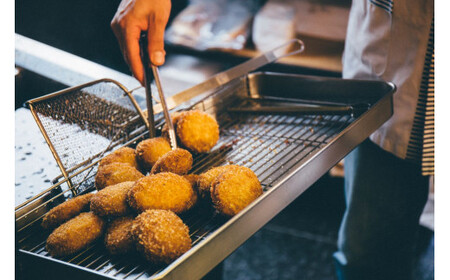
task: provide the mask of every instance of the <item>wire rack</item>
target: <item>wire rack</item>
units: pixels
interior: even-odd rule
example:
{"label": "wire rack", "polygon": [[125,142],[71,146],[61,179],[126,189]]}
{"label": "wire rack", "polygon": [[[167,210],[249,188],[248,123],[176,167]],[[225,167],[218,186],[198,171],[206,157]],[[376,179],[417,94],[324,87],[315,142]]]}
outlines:
{"label": "wire rack", "polygon": [[[92,186],[92,182],[86,179],[91,174],[96,172],[96,164],[87,170],[82,170],[85,166],[98,160],[107,152],[123,144],[144,131],[143,123],[140,117],[141,112],[131,94],[120,84],[112,80],[104,79],[76,87],[71,88],[36,99],[32,100],[27,103],[62,172],[62,176],[67,183],[72,195],[76,195],[81,192],[86,191]],[[58,177],[56,181],[62,178]]]}
{"label": "wire rack", "polygon": [[[218,116],[221,133],[220,141],[208,155],[196,155],[192,172],[198,174],[213,166],[228,164],[237,164],[249,167],[256,173],[266,191],[295,164],[307,159],[314,151],[319,150],[351,123],[353,118],[349,116],[333,116],[321,115],[297,117],[293,116],[273,115],[258,116],[243,114],[231,114],[225,113]],[[100,241],[82,252],[67,258],[61,258],[60,260],[109,276],[121,279],[145,279],[158,274],[165,267],[158,267],[150,265],[139,257],[134,255],[123,257],[110,257]],[[224,224],[228,219],[217,215],[210,209],[206,210],[200,206],[181,217],[189,227],[192,241],[194,246],[212,232]],[[48,233],[39,231],[41,233],[36,235],[37,231],[32,228],[40,225],[33,225],[27,230],[20,230],[21,235],[18,242],[20,249],[47,258],[51,258],[45,248],[45,244]]]}
{"label": "wire rack", "polygon": [[[395,87],[381,82],[368,83],[373,91],[367,91],[367,83],[358,81],[326,80],[319,84],[317,79],[305,77],[290,77],[259,74],[233,80],[217,88],[205,97],[193,98],[187,103],[181,103],[173,110],[199,109],[215,116],[220,125],[220,140],[208,154],[194,154],[194,162],[191,173],[198,174],[212,167],[228,164],[244,165],[254,171],[263,186],[264,194],[237,215],[229,219],[216,214],[212,207],[201,204],[180,217],[189,226],[193,247],[173,263],[166,266],[154,266],[135,254],[118,257],[108,255],[101,239],[75,255],[62,258],[52,258],[45,249],[48,233],[42,230],[40,223],[46,211],[70,197],[74,189],[76,194],[92,190],[98,161],[115,148],[134,145],[149,136],[146,127],[139,119],[141,113],[134,107],[132,99],[123,101],[126,105],[95,95],[93,106],[104,105],[106,110],[117,108],[123,117],[114,119],[114,125],[103,126],[102,122],[94,126],[87,126],[82,117],[71,115],[80,135],[88,133],[101,134],[106,140],[100,146],[84,155],[83,162],[70,165],[73,159],[79,160],[80,155],[67,158],[67,162],[63,162],[68,171],[67,177],[56,182],[52,187],[16,208],[16,247],[22,253],[58,266],[71,266],[103,278],[122,279],[135,279],[162,278],[173,272],[168,278],[184,275],[193,278],[200,277],[229,254],[291,201],[299,195],[354,147],[361,142],[392,115],[392,97]],[[298,91],[300,81],[303,95],[317,93],[323,96],[329,95],[336,98],[342,95],[347,101],[352,96],[359,102],[367,96],[373,106],[360,115],[344,114],[337,115],[323,114],[306,115],[241,113],[228,111],[228,108],[238,107],[244,104],[249,96],[255,96],[264,89],[256,86],[258,81],[270,81],[274,90],[280,89],[280,84],[285,85],[284,91],[289,88],[287,82],[291,82],[290,89]],[[43,108],[38,118],[46,119],[48,128],[60,121],[59,117],[47,117]],[[225,245],[218,240],[238,231],[239,235]],[[161,131],[164,119],[155,117],[157,134]],[[114,84],[117,91],[116,97],[125,98],[126,91]],[[197,266],[196,270],[187,275],[184,268]],[[222,247],[221,253],[208,250],[217,245]],[[342,93],[336,93],[336,83],[342,83]],[[300,174],[308,174],[300,182],[295,180]],[[72,91],[82,98],[85,94],[76,89]],[[72,187],[64,187],[64,182],[72,182]],[[70,148],[76,149],[79,142],[75,141]],[[104,115],[98,115],[98,119],[104,121]],[[80,107],[89,107],[81,102]],[[89,115],[90,110],[86,109],[84,113]],[[57,142],[58,138],[50,140]]]}

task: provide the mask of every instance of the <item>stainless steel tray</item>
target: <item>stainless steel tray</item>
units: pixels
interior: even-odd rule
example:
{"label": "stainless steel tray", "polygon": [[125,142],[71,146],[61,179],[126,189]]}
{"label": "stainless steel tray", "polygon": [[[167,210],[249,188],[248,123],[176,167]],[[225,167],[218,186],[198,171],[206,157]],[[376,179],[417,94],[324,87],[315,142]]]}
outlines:
{"label": "stainless steel tray", "polygon": [[[39,227],[39,219],[34,219],[34,224],[16,223],[16,246],[23,257],[42,264],[46,271],[64,271],[80,277],[99,279],[197,279],[202,277],[230,254],[303,192],[388,119],[392,114],[392,95],[396,88],[393,84],[375,81],[351,80],[260,72],[247,74],[224,83],[206,95],[196,96],[181,104],[175,105],[174,110],[196,108],[215,115],[221,127],[221,136],[219,142],[211,152],[205,155],[195,155],[192,173],[199,173],[211,167],[231,163],[247,166],[256,173],[264,188],[264,194],[237,215],[229,219],[217,215],[213,212],[197,208],[181,217],[190,227],[193,248],[166,267],[156,267],[147,263],[138,256],[109,257],[100,241],[74,256],[58,259],[50,257],[45,249],[46,232],[42,232]],[[327,103],[352,105],[365,104],[366,108],[357,115],[347,114],[339,115],[317,114],[253,114],[228,112],[229,108],[242,106],[249,98],[263,99],[269,96],[314,104]],[[24,216],[16,211],[16,219]]]}

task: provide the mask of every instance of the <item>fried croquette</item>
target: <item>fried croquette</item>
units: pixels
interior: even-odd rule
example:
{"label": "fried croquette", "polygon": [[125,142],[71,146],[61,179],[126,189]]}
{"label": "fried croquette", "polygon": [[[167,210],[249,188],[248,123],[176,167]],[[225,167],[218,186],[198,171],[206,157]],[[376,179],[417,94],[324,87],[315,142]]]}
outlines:
{"label": "fried croquette", "polygon": [[212,149],[219,139],[219,126],[217,122],[213,117],[206,113],[198,110],[193,110],[191,111],[187,111],[182,114],[180,114],[175,127],[176,133],[182,146],[193,152],[202,153],[210,151]]}
{"label": "fried croquette", "polygon": [[239,168],[239,166],[235,165],[226,165],[224,166],[214,167],[199,175],[198,179],[197,180],[197,191],[201,198],[206,200],[210,200],[211,198],[211,193],[210,189],[213,182],[217,177],[227,170]]}
{"label": "fried croquette", "polygon": [[131,209],[130,208],[127,201],[127,196],[128,192],[135,183],[132,181],[128,181],[106,187],[95,194],[92,198],[90,207],[91,211],[100,216],[123,216],[129,213]]}
{"label": "fried croquette", "polygon": [[157,161],[161,157],[168,152],[172,150],[169,142],[166,138],[160,137],[155,137],[157,138],[152,138],[144,140],[139,143],[136,148],[136,157],[138,161],[142,167],[146,172],[150,171],[153,166]]}
{"label": "fried croquette", "polygon": [[136,245],[137,250],[147,258],[150,261],[154,263],[164,263],[168,264],[180,256],[191,248],[191,240],[189,234],[189,229],[177,215],[171,211],[165,210],[147,210],[139,215],[135,220],[132,227],[132,232]]}
{"label": "fried croquette", "polygon": [[100,166],[96,175],[95,180],[95,185],[98,191],[108,186],[117,184],[122,182],[131,181],[135,181],[145,176],[135,168],[129,165],[130,164],[115,162],[117,163],[112,163],[105,166]]}
{"label": "fried croquette", "polygon": [[64,256],[73,254],[83,249],[102,235],[104,231],[104,221],[98,216],[91,212],[82,213],[61,225],[52,232],[47,239],[46,249],[53,256]]}
{"label": "fried croquette", "polygon": [[135,248],[134,243],[133,237],[131,231],[134,219],[132,216],[123,216],[125,217],[120,217],[114,220],[108,225],[106,230],[104,243],[106,248],[108,252],[114,255],[127,253],[131,251]]}
{"label": "fried croquette", "polygon": [[213,182],[211,188],[211,197],[215,208],[221,213],[228,216],[233,216],[239,212],[263,193],[261,185],[257,177],[252,170],[246,167],[240,166],[236,170],[235,168],[227,170],[217,177]]}
{"label": "fried croquette", "polygon": [[140,167],[136,159],[136,152],[133,148],[127,147],[122,147],[109,154],[102,159],[99,164],[99,166],[105,166],[107,165],[115,162],[126,163],[130,165],[139,170],[141,168]]}
{"label": "fried croquette", "polygon": [[165,172],[147,176],[138,180],[129,191],[128,196],[128,202],[131,207],[137,211],[140,212],[150,209],[158,209],[171,210],[177,213],[181,213],[191,208],[192,206],[192,199],[194,190],[189,182],[181,176],[170,172]]}
{"label": "fried croquette", "polygon": [[90,201],[93,196],[92,192],[87,194],[78,196],[68,200],[64,202],[53,208],[44,216],[41,224],[43,228],[48,229],[52,229],[58,227],[58,226],[76,216],[82,212],[89,211]]}
{"label": "fried croquette", "polygon": [[193,160],[192,154],[186,150],[181,148],[177,148],[168,152],[164,156],[160,157],[151,170],[151,174],[154,174],[164,172],[171,172],[176,174],[183,175],[187,174],[190,169],[192,168]]}

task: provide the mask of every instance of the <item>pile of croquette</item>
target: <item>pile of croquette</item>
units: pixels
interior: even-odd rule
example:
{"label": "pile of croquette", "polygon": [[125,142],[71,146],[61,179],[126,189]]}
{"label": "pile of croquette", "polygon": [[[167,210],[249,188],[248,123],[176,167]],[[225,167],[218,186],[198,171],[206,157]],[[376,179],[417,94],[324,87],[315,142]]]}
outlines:
{"label": "pile of croquette", "polygon": [[180,147],[172,150],[163,127],[162,136],[143,140],[137,144],[136,149],[129,147],[122,147],[107,155],[100,161],[95,180],[96,192],[80,195],[66,201],[53,208],[43,217],[42,227],[50,231],[46,246],[48,252],[55,257],[68,256],[80,251],[101,238],[107,250],[112,255],[125,254],[136,252],[140,254],[152,263],[170,263],[190,249],[192,244],[188,227],[180,217],[181,214],[191,210],[201,201],[212,206],[218,214],[230,217],[237,214],[263,193],[260,182],[252,170],[244,166],[232,165],[213,167],[201,174],[189,173],[193,165],[193,154],[207,153],[215,146],[219,138],[219,127],[215,119],[208,114],[197,110],[174,113],[172,118]]}

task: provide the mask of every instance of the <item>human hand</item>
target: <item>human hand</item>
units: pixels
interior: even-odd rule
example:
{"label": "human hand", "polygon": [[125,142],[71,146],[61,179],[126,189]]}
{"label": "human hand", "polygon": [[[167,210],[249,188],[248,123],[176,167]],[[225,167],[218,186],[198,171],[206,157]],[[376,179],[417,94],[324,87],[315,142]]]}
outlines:
{"label": "human hand", "polygon": [[122,0],[115,15],[112,20],[111,27],[118,41],[125,60],[129,66],[135,78],[142,84],[144,84],[144,76],[143,67],[140,55],[140,47],[139,43],[141,32],[148,31],[148,50],[151,63],[157,66],[163,65],[165,60],[164,41],[164,32],[169,18],[171,7],[171,0]]}

